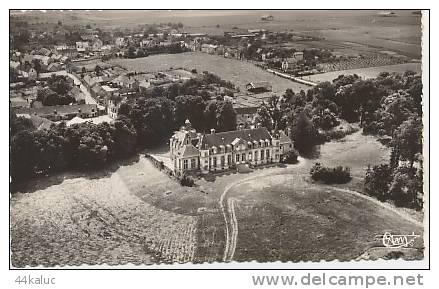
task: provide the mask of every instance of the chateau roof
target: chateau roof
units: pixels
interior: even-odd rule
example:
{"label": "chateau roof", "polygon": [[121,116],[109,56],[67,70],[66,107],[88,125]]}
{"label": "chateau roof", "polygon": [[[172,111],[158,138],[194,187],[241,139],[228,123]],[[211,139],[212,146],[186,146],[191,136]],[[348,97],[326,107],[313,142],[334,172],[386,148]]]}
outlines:
{"label": "chateau roof", "polygon": [[270,139],[272,138],[270,134],[266,128],[262,127],[261,128],[249,129],[240,130],[204,135],[201,142],[201,148],[206,149],[215,146],[225,145],[233,143],[237,138],[249,142]]}
{"label": "chateau roof", "polygon": [[188,157],[199,156],[199,150],[196,148],[191,144],[187,145],[185,145],[179,150],[178,155],[181,157]]}

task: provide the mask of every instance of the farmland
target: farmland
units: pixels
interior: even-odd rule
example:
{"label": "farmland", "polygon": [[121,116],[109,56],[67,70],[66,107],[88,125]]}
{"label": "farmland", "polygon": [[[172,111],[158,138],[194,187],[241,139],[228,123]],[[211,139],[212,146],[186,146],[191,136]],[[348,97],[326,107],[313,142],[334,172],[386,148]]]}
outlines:
{"label": "farmland", "polygon": [[166,70],[173,68],[197,69],[197,72],[208,71],[217,75],[223,79],[231,82],[238,86],[242,92],[246,91],[245,85],[250,82],[267,81],[272,84],[274,93],[283,93],[288,88],[292,88],[296,93],[302,89],[306,90],[307,86],[281,78],[267,72],[262,69],[257,67],[251,63],[209,54],[198,52],[193,52],[181,54],[169,54],[155,55],[147,57],[134,59],[112,59],[111,63],[122,67],[130,71],[145,72],[156,72]]}
{"label": "farmland", "polygon": [[408,70],[411,70],[420,74],[421,70],[421,63],[403,63],[405,64],[400,64],[383,66],[363,68],[357,69],[343,70],[330,72],[308,76],[304,77],[304,79],[312,81],[317,82],[331,81],[336,78],[340,75],[345,75],[356,74],[365,79],[377,77],[379,73],[383,72],[387,72],[391,73],[395,72],[399,73],[403,73]]}
{"label": "farmland", "polygon": [[188,214],[177,213],[161,209],[141,200],[141,196],[136,195],[140,190],[144,194],[151,193],[155,190],[162,194],[167,191],[183,191],[176,183],[171,182],[161,173],[154,168],[149,161],[141,158],[128,165],[123,165],[115,171],[85,176],[75,176],[63,175],[39,181],[35,186],[39,188],[31,193],[16,193],[11,201],[12,219],[11,217],[12,261],[13,266],[37,265],[52,266],[60,264],[66,265],[97,264],[107,263],[112,264],[140,263],[147,264],[158,262],[193,262],[197,241],[197,216]]}

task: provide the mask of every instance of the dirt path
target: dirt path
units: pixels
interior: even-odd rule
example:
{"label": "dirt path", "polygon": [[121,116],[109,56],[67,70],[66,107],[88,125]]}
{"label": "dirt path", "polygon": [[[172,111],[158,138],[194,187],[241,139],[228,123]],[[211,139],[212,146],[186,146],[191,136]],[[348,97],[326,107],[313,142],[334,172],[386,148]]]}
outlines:
{"label": "dirt path", "polygon": [[236,218],[235,209],[236,199],[232,198],[226,200],[227,192],[235,186],[245,182],[265,176],[281,174],[285,173],[284,168],[279,168],[280,171],[276,171],[268,175],[263,171],[257,174],[250,177],[239,180],[230,184],[226,186],[220,198],[219,202],[222,213],[224,218],[226,229],[226,236],[224,253],[223,260],[224,262],[228,262],[232,261],[233,257],[236,247],[238,232],[238,223]]}

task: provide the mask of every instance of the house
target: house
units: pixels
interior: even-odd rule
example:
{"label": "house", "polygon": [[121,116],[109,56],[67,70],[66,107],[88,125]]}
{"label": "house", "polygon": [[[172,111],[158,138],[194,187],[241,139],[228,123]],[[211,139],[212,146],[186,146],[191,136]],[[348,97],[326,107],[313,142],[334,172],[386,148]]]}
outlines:
{"label": "house", "polygon": [[105,53],[109,53],[113,50],[113,46],[111,45],[103,45],[100,50],[101,52]]}
{"label": "house", "polygon": [[118,111],[120,106],[122,102],[122,98],[117,96],[113,97],[111,97],[108,99],[107,108],[107,113],[110,118],[115,119],[118,117]]}
{"label": "house", "polygon": [[50,64],[49,64],[46,70],[50,72],[54,72],[62,70],[62,68],[61,64],[57,63],[52,63]]}
{"label": "house", "polygon": [[301,52],[294,52],[293,57],[296,61],[300,61],[304,59],[304,53],[300,51]]}
{"label": "house", "polygon": [[51,56],[52,52],[52,51],[48,49],[43,47],[44,48],[41,48],[38,52],[39,55],[47,56]]}
{"label": "house", "polygon": [[279,131],[278,136],[280,147],[280,153],[283,154],[284,154],[292,150],[293,150],[293,144],[291,140],[283,131]]}
{"label": "house", "polygon": [[120,75],[120,76],[112,80],[111,79],[111,83],[115,84],[121,87],[123,87],[134,90],[137,90],[139,86],[139,81],[133,77],[129,75]]}
{"label": "house", "polygon": [[298,62],[303,60],[303,52],[295,52],[293,55],[293,57],[287,58],[282,61],[282,66],[281,66],[283,71],[286,71],[295,67],[295,66]]}
{"label": "house", "polygon": [[197,133],[191,126],[190,120],[186,120],[185,125],[170,138],[170,154],[175,173],[178,175],[189,172],[197,171],[204,173],[233,169],[238,165],[251,166],[255,166],[272,163],[276,163],[280,161],[280,142],[278,138],[271,135],[266,128],[260,127],[252,129],[246,129],[216,133],[213,128],[210,134],[205,134]]}
{"label": "house", "polygon": [[34,68],[30,68],[28,72],[27,73],[27,77],[30,79],[36,79],[38,77],[38,73],[37,72]]}
{"label": "house", "polygon": [[48,66],[53,62],[53,59],[50,57],[42,55],[34,55],[34,59],[39,61],[42,69],[47,71]]}
{"label": "house", "polygon": [[54,121],[65,120],[69,120],[76,116],[83,118],[89,118],[98,116],[97,104],[75,104],[71,105],[67,105],[47,106],[27,108],[18,108],[14,110],[18,116],[35,115]]}
{"label": "house", "polygon": [[214,54],[216,50],[218,47],[217,45],[207,44],[202,44],[201,47],[201,51],[205,53]]}
{"label": "house", "polygon": [[261,15],[261,20],[264,21],[272,21],[274,20],[274,16],[270,15],[263,15],[262,17]]}
{"label": "house", "polygon": [[257,113],[258,107],[254,106],[252,107],[235,107],[234,109],[236,113],[237,125],[247,127],[253,124]]}
{"label": "house", "polygon": [[35,115],[27,115],[26,118],[30,119],[33,125],[37,130],[46,129],[50,129],[52,124],[54,124],[54,122],[53,122],[48,119]]}
{"label": "house", "polygon": [[101,51],[102,45],[103,47],[103,42],[99,38],[95,38],[92,42],[92,51]]}
{"label": "house", "polygon": [[79,41],[77,42],[76,43],[76,48],[77,52],[85,52],[89,50],[89,43],[87,42],[83,42]]}
{"label": "house", "polygon": [[251,82],[246,85],[246,89],[251,92],[256,93],[263,92],[272,91],[272,87],[270,83],[266,81],[261,81],[259,82]]}
{"label": "house", "polygon": [[139,89],[142,93],[142,91],[146,91],[149,87],[150,89],[151,84],[148,80],[144,79],[140,81],[138,87],[139,85]]}
{"label": "house", "polygon": [[121,47],[125,46],[125,39],[123,37],[119,37],[115,39],[115,45],[119,47]]}
{"label": "house", "polygon": [[18,72],[20,65],[21,64],[17,61],[13,61],[12,59],[10,62],[10,68],[14,70],[17,70]]}

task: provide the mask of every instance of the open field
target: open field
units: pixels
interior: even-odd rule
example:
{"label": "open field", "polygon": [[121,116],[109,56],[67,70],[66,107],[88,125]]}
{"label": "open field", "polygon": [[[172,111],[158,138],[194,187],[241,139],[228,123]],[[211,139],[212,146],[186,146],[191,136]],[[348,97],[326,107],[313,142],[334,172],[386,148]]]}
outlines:
{"label": "open field", "polygon": [[356,74],[365,79],[377,77],[379,73],[383,72],[387,72],[392,73],[392,72],[403,73],[408,70],[411,70],[418,73],[421,73],[421,63],[403,63],[405,64],[400,64],[383,66],[363,68],[357,69],[343,70],[330,72],[303,77],[303,79],[312,81],[317,82],[331,81],[336,78],[340,75],[344,74],[345,75]]}
{"label": "open field", "polygon": [[[104,11],[83,11],[61,12],[57,11],[44,13],[38,12],[29,12],[23,13],[12,10],[11,15],[23,17],[32,23],[41,21],[55,23],[59,20],[66,24],[73,25],[85,25],[91,23],[104,29],[110,29],[127,27],[132,28],[144,24],[175,22],[180,22],[184,24],[184,31],[191,33],[206,33],[212,35],[223,35],[225,31],[229,31],[234,27],[245,29],[257,29],[261,28],[273,31],[279,31],[292,30],[296,33],[319,37],[335,43],[340,43],[348,41],[365,45],[367,49],[391,50],[412,58],[421,58],[421,17],[414,15],[410,11],[394,10],[397,17],[379,17],[376,10],[333,11],[299,11],[295,10],[273,11],[240,11],[236,10],[210,11],[160,11],[134,10],[122,11],[112,10]],[[270,14],[274,16],[274,21],[265,22],[260,20],[260,15]]]}
{"label": "open field", "polygon": [[17,267],[38,265],[53,266],[58,264],[73,265],[106,263],[110,264],[170,262],[193,262],[197,241],[197,216],[177,213],[160,209],[142,200],[137,194],[141,189],[144,195],[156,189],[162,194],[169,190],[182,193],[183,189],[176,183],[171,181],[164,175],[154,168],[148,160],[142,158],[134,162],[123,166],[105,176],[83,176],[77,177],[59,176],[55,184],[45,184],[48,180],[39,180],[36,185],[38,189],[30,193],[14,194],[11,203],[11,234],[12,264]]}
{"label": "open field", "polygon": [[[24,189],[13,195],[11,202],[11,230],[12,262],[14,266],[67,264],[71,265],[108,263],[112,264],[168,262],[204,262],[221,261],[226,247],[234,246],[233,251],[228,251],[232,260],[247,261],[289,260],[354,259],[363,254],[382,256],[390,252],[381,248],[374,236],[388,231],[394,233],[422,233],[423,229],[416,222],[421,222],[422,214],[418,212],[407,213],[403,210],[384,207],[349,190],[361,191],[364,174],[367,165],[388,162],[389,150],[370,136],[364,136],[357,132],[339,141],[327,143],[318,147],[306,158],[301,158],[298,164],[281,167],[259,168],[247,174],[230,172],[210,176],[197,180],[198,188],[182,187],[159,171],[146,159],[142,156],[97,173],[82,175],[66,174],[35,180],[29,185],[32,189]],[[342,165],[351,167],[353,178],[350,184],[331,187],[309,182],[309,169],[317,161],[329,166]],[[235,222],[228,238],[225,233],[227,228],[220,206],[221,196],[228,187],[228,192],[225,198],[227,216]],[[418,258],[422,255],[418,249],[410,256]],[[422,247],[422,239],[417,239],[416,248]],[[156,150],[156,154],[165,154],[165,150]],[[235,238],[235,242],[230,242],[229,238]]]}
{"label": "open field", "polygon": [[234,59],[230,59],[215,55],[211,55],[199,52],[190,52],[182,54],[167,54],[155,55],[147,57],[134,59],[112,59],[110,62],[131,71],[144,72],[154,72],[166,70],[172,68],[184,68],[190,70],[194,68],[199,72],[208,71],[217,75],[223,79],[230,81],[239,87],[242,92],[246,91],[245,85],[250,82],[267,81],[273,85],[273,92],[282,93],[288,88],[292,88],[296,93],[302,89],[306,90],[308,87],[304,85],[276,76],[250,63]]}

